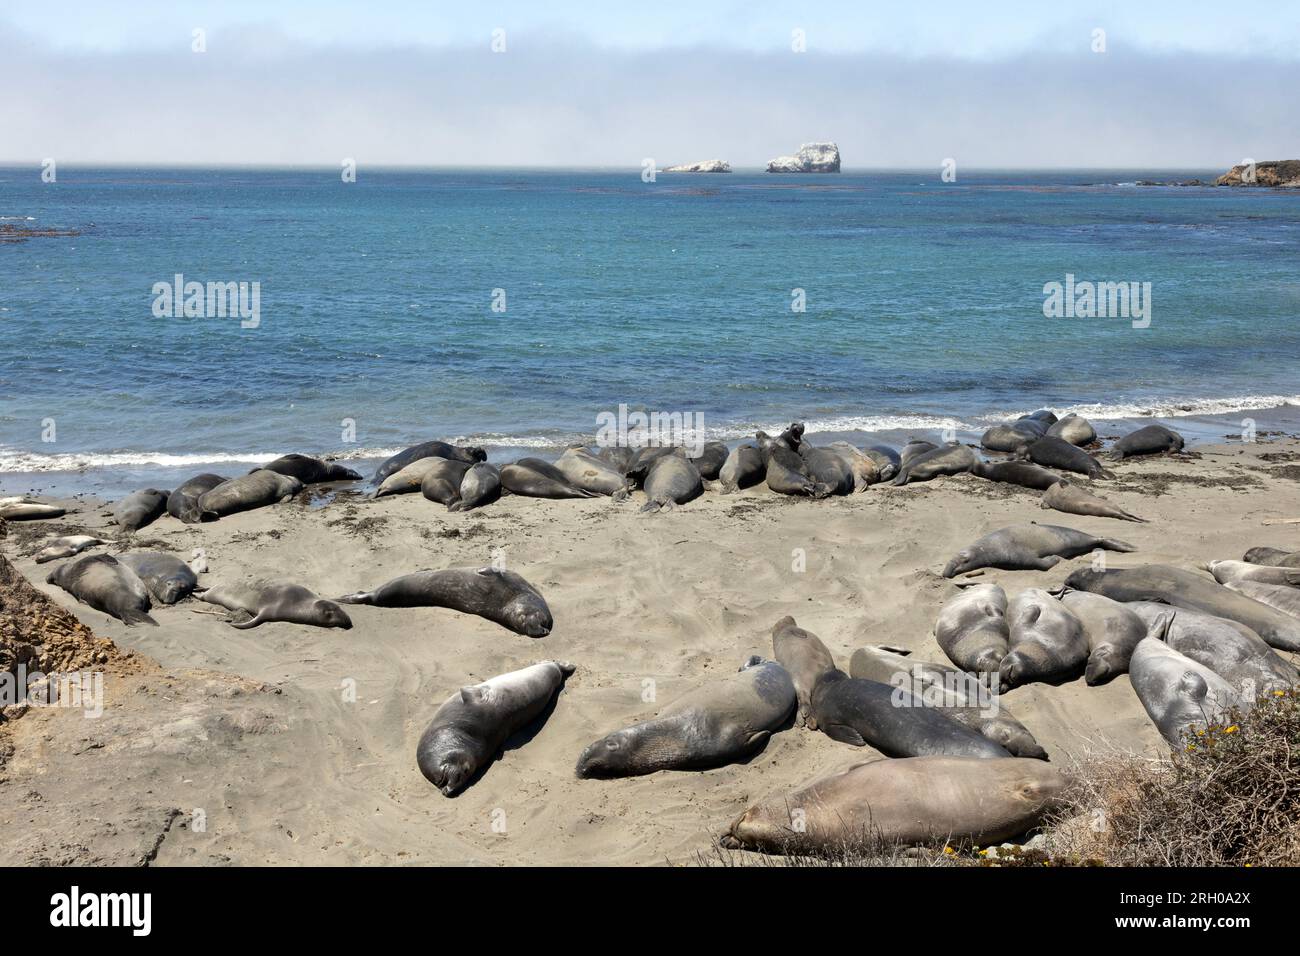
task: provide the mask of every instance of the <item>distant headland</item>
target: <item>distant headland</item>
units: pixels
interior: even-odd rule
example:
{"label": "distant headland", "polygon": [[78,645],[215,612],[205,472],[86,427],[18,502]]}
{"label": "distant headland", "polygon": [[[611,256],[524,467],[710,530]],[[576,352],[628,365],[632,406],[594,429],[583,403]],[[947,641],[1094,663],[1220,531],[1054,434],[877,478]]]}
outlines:
{"label": "distant headland", "polygon": [[[841,159],[838,147],[834,142],[815,142],[803,144],[793,156],[780,156],[768,162],[765,170],[770,173],[839,173],[841,168]],[[668,167],[663,171],[674,173],[731,173],[731,166],[726,160],[715,159]]]}

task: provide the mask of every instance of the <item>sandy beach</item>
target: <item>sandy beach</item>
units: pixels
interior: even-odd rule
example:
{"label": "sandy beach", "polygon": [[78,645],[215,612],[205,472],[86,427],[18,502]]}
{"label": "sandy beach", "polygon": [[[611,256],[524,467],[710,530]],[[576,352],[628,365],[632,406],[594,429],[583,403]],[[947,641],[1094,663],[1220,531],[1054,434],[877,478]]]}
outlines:
{"label": "sandy beach", "polygon": [[[160,627],[127,627],[43,581],[53,565],[36,565],[31,556],[44,539],[84,528],[114,536],[104,508],[80,500],[77,511],[54,521],[11,523],[3,551],[38,589],[131,655],[107,666],[105,713],[95,720],[66,709],[37,708],[0,725],[0,819],[7,832],[0,863],[311,864],[691,864],[750,803],[875,755],[802,728],[786,728],[747,764],[610,781],[576,779],[573,764],[584,747],[605,733],[647,717],[689,688],[737,669],[750,654],[771,655],[771,627],[786,614],[821,637],[845,669],[853,649],[872,642],[907,647],[919,658],[944,661],[931,632],[939,608],[957,589],[939,573],[954,552],[989,531],[1033,520],[1121,538],[1139,546],[1134,554],[1108,555],[1112,568],[1162,562],[1189,568],[1263,544],[1295,550],[1296,526],[1266,521],[1300,517],[1300,440],[1279,438],[1117,463],[1115,480],[1092,482],[1095,491],[1150,522],[1140,524],[1042,511],[1038,492],[964,475],[819,501],[777,496],[762,486],[725,497],[713,492],[668,514],[638,514],[640,492],[629,502],[506,498],[482,510],[454,514],[416,494],[371,500],[345,487],[198,526],[165,516],[136,534],[130,548],[206,554],[205,586],[260,574],[288,579],[333,598],[417,569],[483,566],[497,554],[543,593],[555,617],[551,635],[531,640],[479,618],[441,609],[353,607],[350,632],[273,622],[251,630],[231,629],[212,606],[193,600],[153,610]],[[461,795],[447,799],[420,776],[414,744],[440,703],[460,687],[544,659],[572,660],[578,667],[545,720],[510,742],[503,757]],[[1003,701],[1062,766],[1090,750],[1112,747],[1155,756],[1165,747],[1124,676],[1103,687],[1030,685],[1006,693]],[[979,578],[1007,588],[1052,587],[1090,559],[1081,556],[1046,572],[986,570]]]}

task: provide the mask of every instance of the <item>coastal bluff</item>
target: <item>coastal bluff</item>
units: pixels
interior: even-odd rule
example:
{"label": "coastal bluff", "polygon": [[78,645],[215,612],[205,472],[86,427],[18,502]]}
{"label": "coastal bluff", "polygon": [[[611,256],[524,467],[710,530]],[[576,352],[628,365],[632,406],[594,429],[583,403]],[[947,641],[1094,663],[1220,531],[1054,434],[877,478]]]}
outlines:
{"label": "coastal bluff", "polygon": [[663,171],[671,173],[731,173],[730,164],[724,160],[714,159],[694,163],[678,165],[668,167]]}
{"label": "coastal bluff", "polygon": [[830,142],[804,143],[793,156],[780,156],[770,161],[765,169],[769,173],[839,173],[841,168],[841,157],[837,144]]}
{"label": "coastal bluff", "polygon": [[1263,161],[1255,164],[1253,180],[1248,174],[1249,167],[1246,163],[1235,166],[1215,181],[1215,186],[1248,186],[1282,188],[1300,188],[1300,160]]}

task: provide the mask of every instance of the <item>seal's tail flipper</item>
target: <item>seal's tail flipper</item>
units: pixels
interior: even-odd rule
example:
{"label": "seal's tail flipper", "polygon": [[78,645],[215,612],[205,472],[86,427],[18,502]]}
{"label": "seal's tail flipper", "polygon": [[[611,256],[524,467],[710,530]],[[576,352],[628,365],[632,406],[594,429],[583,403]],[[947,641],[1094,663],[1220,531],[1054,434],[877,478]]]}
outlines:
{"label": "seal's tail flipper", "polygon": [[643,513],[656,513],[660,511],[663,506],[657,501],[652,500],[643,505],[639,512]]}
{"label": "seal's tail flipper", "polygon": [[345,604],[373,604],[373,595],[369,592],[355,592],[335,599],[336,603]]}
{"label": "seal's tail flipper", "polygon": [[121,613],[121,619],[125,625],[130,626],[137,624],[146,624],[154,626],[158,626],[158,622],[147,613],[142,611],[132,610],[128,610]]}
{"label": "seal's tail flipper", "polygon": [[1137,546],[1131,544],[1114,538],[1104,538],[1100,540],[1101,546],[1108,550],[1119,552],[1133,552],[1138,550]]}
{"label": "seal's tail flipper", "polygon": [[1148,519],[1142,518],[1127,512],[1121,509],[1116,509],[1117,512],[1116,517],[1122,520],[1131,521],[1141,523],[1148,523]]}
{"label": "seal's tail flipper", "polygon": [[232,620],[228,622],[233,627],[237,629],[249,629],[257,627],[265,621],[260,613],[244,621],[236,621]]}

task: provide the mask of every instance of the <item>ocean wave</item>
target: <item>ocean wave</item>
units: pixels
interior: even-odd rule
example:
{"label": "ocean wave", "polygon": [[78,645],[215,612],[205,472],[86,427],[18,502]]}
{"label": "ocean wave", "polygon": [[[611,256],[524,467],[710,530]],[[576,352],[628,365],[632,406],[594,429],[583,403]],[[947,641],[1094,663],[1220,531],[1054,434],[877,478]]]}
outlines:
{"label": "ocean wave", "polygon": [[[1247,395],[1221,398],[1163,399],[1112,404],[1095,403],[1061,407],[1039,406],[1051,411],[1059,417],[1072,413],[1091,419],[1105,421],[1147,418],[1169,418],[1224,415],[1241,412],[1265,410],[1290,406],[1300,406],[1300,395]],[[1037,408],[980,417],[986,425],[1009,420],[1038,410]]]}
{"label": "ocean wave", "polygon": [[262,464],[280,457],[280,453],[203,453],[181,454],[154,452],[123,452],[101,453],[96,452],[47,454],[0,448],[0,472],[32,472],[77,471],[100,468],[135,466],[160,468],[208,465],[222,463]]}

